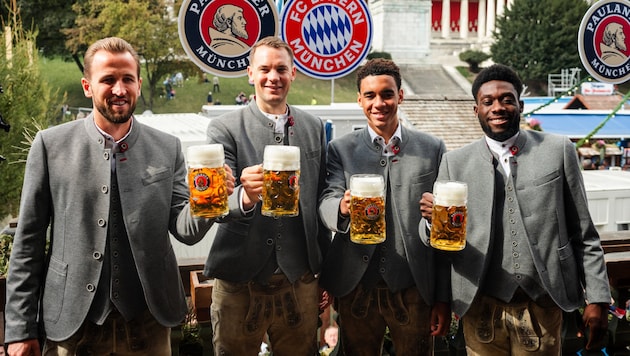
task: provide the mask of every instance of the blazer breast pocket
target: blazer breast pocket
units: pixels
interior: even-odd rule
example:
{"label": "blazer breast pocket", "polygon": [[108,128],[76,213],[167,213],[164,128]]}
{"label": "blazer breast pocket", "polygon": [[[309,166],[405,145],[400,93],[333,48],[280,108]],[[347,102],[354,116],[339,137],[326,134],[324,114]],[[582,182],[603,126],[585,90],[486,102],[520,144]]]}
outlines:
{"label": "blazer breast pocket", "polygon": [[143,174],[142,179],[143,185],[147,186],[152,184],[172,177],[171,169],[168,167],[163,167],[153,168],[151,167]]}

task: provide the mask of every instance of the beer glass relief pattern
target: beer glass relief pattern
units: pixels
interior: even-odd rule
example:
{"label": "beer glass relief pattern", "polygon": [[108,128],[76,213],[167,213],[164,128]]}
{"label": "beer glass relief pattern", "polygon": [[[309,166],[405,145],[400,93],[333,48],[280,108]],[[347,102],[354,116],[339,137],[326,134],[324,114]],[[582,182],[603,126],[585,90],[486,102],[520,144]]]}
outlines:
{"label": "beer glass relief pattern", "polygon": [[466,222],[467,210],[466,206],[449,206],[433,205],[430,239],[430,244],[435,248],[450,251],[457,251],[461,250],[465,247],[466,229]]}
{"label": "beer glass relief pattern", "polygon": [[385,213],[385,200],[383,196],[373,197],[364,197],[352,196],[351,201],[351,213],[350,236],[352,242],[363,244],[375,244],[383,242],[386,238]]}
{"label": "beer glass relief pattern", "polygon": [[278,217],[283,216],[290,217],[299,215],[299,180],[300,170],[277,171],[271,170],[263,170],[263,177],[262,206],[261,210],[263,215],[267,216]]}
{"label": "beer glass relief pattern", "polygon": [[207,168],[190,168],[189,173],[188,180],[190,184],[190,205],[191,213],[196,216],[208,218],[214,218],[227,215],[229,211],[228,202],[228,195],[226,183],[226,175],[224,167],[212,168]]}

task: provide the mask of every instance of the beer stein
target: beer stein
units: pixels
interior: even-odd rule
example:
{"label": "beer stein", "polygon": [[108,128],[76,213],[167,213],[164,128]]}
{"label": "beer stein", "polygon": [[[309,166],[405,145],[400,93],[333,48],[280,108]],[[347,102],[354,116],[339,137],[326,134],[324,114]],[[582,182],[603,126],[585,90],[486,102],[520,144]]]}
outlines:
{"label": "beer stein", "polygon": [[434,197],[430,238],[430,245],[435,248],[448,251],[458,251],[464,249],[466,242],[467,198],[467,184],[462,182],[452,181],[436,181],[434,185],[433,195]]}
{"label": "beer stein", "polygon": [[264,148],[263,169],[262,204],[261,211],[262,215],[273,217],[293,217],[299,215],[299,187],[300,165],[300,150],[298,146],[269,145]]}
{"label": "beer stein", "polygon": [[189,202],[192,215],[207,218],[215,218],[225,216],[229,213],[227,181],[224,166],[224,147],[220,144],[209,144],[207,145],[197,145],[188,147],[187,152],[188,174],[188,183],[190,194]]}
{"label": "beer stein", "polygon": [[351,199],[350,216],[350,238],[352,242],[363,244],[377,244],[383,242],[386,237],[385,210],[384,181],[382,175],[364,174],[351,175],[350,182]]}

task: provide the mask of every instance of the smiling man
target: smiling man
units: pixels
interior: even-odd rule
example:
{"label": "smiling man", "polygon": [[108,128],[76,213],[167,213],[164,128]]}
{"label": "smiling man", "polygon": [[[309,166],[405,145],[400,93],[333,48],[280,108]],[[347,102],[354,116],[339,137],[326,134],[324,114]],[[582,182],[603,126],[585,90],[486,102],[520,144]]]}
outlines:
{"label": "smiling man", "polygon": [[[180,141],[176,138],[135,121],[133,114],[141,91],[140,60],[132,46],[121,38],[110,37],[98,41],[89,47],[84,57],[84,77],[81,82],[85,96],[92,99],[94,110],[88,117],[46,129],[37,133],[28,155],[18,223],[11,257],[7,282],[6,339],[9,354],[13,356],[40,355],[40,340],[46,355],[171,355],[170,328],[181,324],[187,312],[186,299],[168,232],[181,242],[192,244],[202,239],[213,224],[212,220],[193,217],[190,212],[185,163]],[[230,171],[227,191],[233,192],[234,180]],[[47,238],[51,247],[46,251]]]}
{"label": "smiling man", "polygon": [[[397,355],[432,355],[432,336],[446,334],[450,319],[448,304],[448,281],[442,279],[437,287],[433,250],[423,245],[418,235],[418,224],[421,218],[420,199],[424,192],[431,191],[445,147],[440,139],[403,125],[398,116],[398,106],[403,100],[402,80],[398,66],[392,60],[372,59],[357,70],[358,102],[367,118],[367,128],[354,131],[330,142],[328,152],[326,189],[321,198],[319,213],[325,224],[336,233],[323,265],[321,284],[336,300],[335,306],[339,314],[340,344],[346,355],[380,355],[385,333],[388,327]],[[351,196],[348,189],[350,176],[356,174],[377,174],[383,176],[386,188],[385,218],[386,240],[378,245],[361,245],[350,241],[349,229]]]}
{"label": "smiling man", "polygon": [[[462,181],[468,184],[468,214],[466,247],[461,251],[451,253],[452,310],[462,318],[468,355],[561,355],[562,311],[571,311],[585,305],[583,322],[590,330],[587,349],[599,349],[607,328],[608,304],[611,300],[605,264],[598,234],[591,220],[576,150],[568,138],[532,130],[519,130],[523,103],[520,99],[523,85],[516,72],[506,66],[497,64],[489,67],[479,73],[472,85],[472,93],[475,100],[474,111],[485,134],[482,139],[444,155],[437,179]],[[422,201],[423,217],[429,220],[433,199],[432,194],[424,194]],[[428,231],[424,220],[420,226],[422,239],[428,244]]]}
{"label": "smiling man", "polygon": [[[278,356],[313,355],[317,352],[317,326],[319,311],[319,292],[317,275],[320,269],[322,254],[319,246],[329,244],[330,232],[320,224],[317,215],[317,200],[324,184],[325,150],[326,141],[323,121],[287,103],[287,97],[296,74],[291,47],[276,37],[265,37],[251,48],[248,76],[255,89],[255,98],[245,107],[212,120],[207,130],[209,143],[223,143],[227,163],[237,175],[237,193],[230,198],[230,213],[219,227],[205,266],[204,274],[215,279],[212,295],[211,314],[214,335],[213,341],[216,354],[237,355],[257,355],[264,337],[268,334],[273,354]],[[266,145],[298,146],[300,151],[299,200],[299,215],[295,217],[269,217],[261,214],[261,197],[263,181],[263,152]]]}

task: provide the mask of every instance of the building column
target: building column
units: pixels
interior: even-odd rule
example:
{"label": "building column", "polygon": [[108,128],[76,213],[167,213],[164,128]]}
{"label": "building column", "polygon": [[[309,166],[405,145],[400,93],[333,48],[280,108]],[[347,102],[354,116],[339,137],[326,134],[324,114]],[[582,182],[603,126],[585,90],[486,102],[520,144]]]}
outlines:
{"label": "building column", "polygon": [[443,0],[442,3],[442,16],[441,21],[442,33],[442,37],[445,38],[449,38],[450,36],[450,0]]}
{"label": "building column", "polygon": [[511,9],[512,5],[513,7],[514,0],[507,0],[506,8],[509,9]]}
{"label": "building column", "polygon": [[496,9],[496,17],[500,17],[503,15],[505,7],[505,0],[497,0]]}
{"label": "building column", "polygon": [[495,0],[487,0],[487,9],[486,14],[487,18],[486,27],[486,38],[490,38],[495,28]]}
{"label": "building column", "polygon": [[468,38],[469,30],[468,24],[469,22],[469,0],[461,0],[460,7],[460,36],[463,40]]}
{"label": "building column", "polygon": [[479,42],[485,38],[486,26],[486,0],[479,0],[478,9],[478,24],[477,28],[478,34],[477,34]]}

